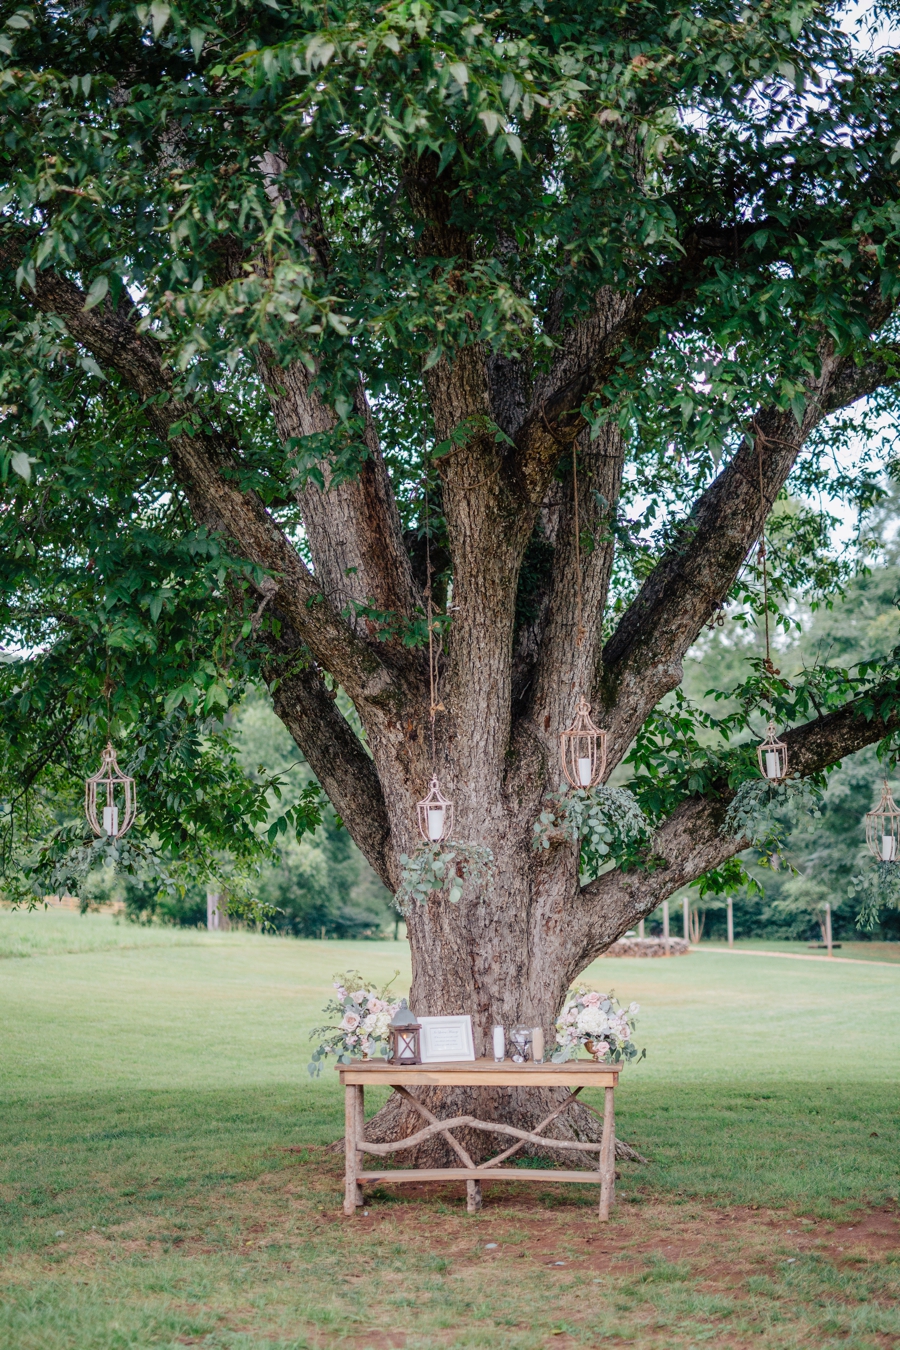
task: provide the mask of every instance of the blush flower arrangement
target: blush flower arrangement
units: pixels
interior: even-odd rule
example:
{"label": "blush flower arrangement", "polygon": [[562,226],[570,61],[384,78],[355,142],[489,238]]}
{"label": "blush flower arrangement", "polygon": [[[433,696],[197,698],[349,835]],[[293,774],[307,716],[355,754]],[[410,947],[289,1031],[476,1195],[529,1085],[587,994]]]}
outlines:
{"label": "blush flower arrangement", "polygon": [[348,1063],[360,1058],[386,1057],[389,1051],[389,1025],[400,1004],[400,1000],[392,1001],[388,993],[389,985],[381,989],[367,986],[359,972],[349,972],[334,979],[335,996],[325,1005],[324,1014],[335,1019],[336,1023],[314,1028],[310,1038],[319,1041],[307,1069],[312,1077],[320,1075],[323,1061],[333,1054],[337,1063]]}
{"label": "blush flower arrangement", "polygon": [[640,1004],[632,1002],[625,1009],[614,996],[579,986],[570,989],[556,1025],[556,1049],[551,1057],[552,1062],[561,1063],[576,1057],[582,1045],[596,1060],[617,1063],[646,1057],[646,1049],[639,1053],[631,1038]]}

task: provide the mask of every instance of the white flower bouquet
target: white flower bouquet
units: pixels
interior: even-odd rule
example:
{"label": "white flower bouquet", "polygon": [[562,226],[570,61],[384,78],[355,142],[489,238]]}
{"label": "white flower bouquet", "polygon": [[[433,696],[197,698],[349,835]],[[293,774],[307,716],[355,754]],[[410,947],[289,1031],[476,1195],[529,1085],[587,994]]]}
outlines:
{"label": "white flower bouquet", "polygon": [[613,995],[609,995],[579,986],[570,990],[556,1025],[556,1038],[557,1048],[551,1056],[552,1062],[561,1063],[578,1056],[579,1047],[584,1046],[595,1060],[616,1063],[645,1057],[646,1050],[639,1053],[631,1038],[639,1005],[633,1001],[624,1009]]}
{"label": "white flower bouquet", "polygon": [[388,1055],[390,1039],[389,1027],[392,1018],[400,1005],[400,1001],[390,1001],[386,987],[381,990],[367,986],[358,972],[349,972],[334,979],[335,996],[325,1005],[324,1013],[337,1019],[337,1023],[314,1028],[310,1038],[319,1041],[308,1067],[311,1076],[320,1075],[323,1060],[334,1053],[337,1063],[349,1063],[356,1059]]}

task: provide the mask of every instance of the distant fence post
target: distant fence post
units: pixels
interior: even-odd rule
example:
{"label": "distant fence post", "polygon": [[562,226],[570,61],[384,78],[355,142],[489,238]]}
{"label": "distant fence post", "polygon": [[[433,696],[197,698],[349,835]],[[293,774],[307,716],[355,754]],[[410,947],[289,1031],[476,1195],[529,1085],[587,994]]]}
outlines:
{"label": "distant fence post", "polygon": [[207,891],[207,927],[209,931],[223,931],[229,927],[227,912],[221,894],[208,886]]}
{"label": "distant fence post", "polygon": [[727,898],[727,940],[729,948],[734,946],[734,927],[733,904],[732,896]]}
{"label": "distant fence post", "polygon": [[662,905],[663,913],[663,934],[667,956],[671,955],[670,938],[670,927],[669,904],[668,900],[664,900]]}
{"label": "distant fence post", "polygon": [[645,920],[642,919],[638,925],[638,937],[643,940],[645,936]]}
{"label": "distant fence post", "polygon": [[683,900],[683,934],[685,942],[690,943],[690,904],[689,900],[686,896]]}
{"label": "distant fence post", "polygon": [[828,957],[833,957],[832,924],[832,919],[831,906],[830,902],[826,902],[825,907],[825,937]]}

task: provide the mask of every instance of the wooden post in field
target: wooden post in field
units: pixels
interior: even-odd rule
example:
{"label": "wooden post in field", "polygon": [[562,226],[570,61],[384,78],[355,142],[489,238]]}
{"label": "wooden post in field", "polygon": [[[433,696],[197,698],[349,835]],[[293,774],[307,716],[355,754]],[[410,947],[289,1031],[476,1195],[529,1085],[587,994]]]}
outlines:
{"label": "wooden post in field", "polygon": [[207,927],[209,931],[222,931],[229,927],[227,912],[224,905],[222,895],[208,886],[207,891]]}
{"label": "wooden post in field", "polygon": [[727,899],[727,940],[729,948],[734,946],[734,928],[733,901],[730,895]]}
{"label": "wooden post in field", "polygon": [[667,899],[662,904],[663,914],[663,934],[667,956],[671,955],[670,944],[670,928],[669,903]]}
{"label": "wooden post in field", "polygon": [[685,942],[690,943],[690,904],[689,900],[686,896],[683,900],[683,926],[684,932],[683,934]]}
{"label": "wooden post in field", "polygon": [[642,919],[638,925],[638,937],[643,940],[645,936],[645,920]]}
{"label": "wooden post in field", "polygon": [[828,957],[833,957],[832,924],[832,915],[830,902],[826,902],[825,907],[825,937]]}

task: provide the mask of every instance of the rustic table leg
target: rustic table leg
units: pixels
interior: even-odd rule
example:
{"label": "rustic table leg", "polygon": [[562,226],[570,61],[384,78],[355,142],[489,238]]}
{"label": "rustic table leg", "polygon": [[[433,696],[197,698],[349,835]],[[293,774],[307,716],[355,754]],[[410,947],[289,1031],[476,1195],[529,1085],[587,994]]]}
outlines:
{"label": "rustic table leg", "polygon": [[615,1197],[615,1133],[614,1110],[614,1088],[608,1086],[605,1090],[602,1143],[599,1169],[601,1173],[599,1213],[599,1221],[609,1220],[609,1212]]}
{"label": "rustic table leg", "polygon": [[467,1181],[467,1212],[472,1213],[476,1213],[480,1211],[482,1207],[482,1189],[480,1181]]}
{"label": "rustic table leg", "polygon": [[356,1126],[357,1117],[356,1088],[350,1085],[345,1085],[345,1183],[344,1212],[348,1217],[355,1214],[358,1186],[356,1177],[357,1169]]}
{"label": "rustic table leg", "polygon": [[[355,1088],[356,1100],[356,1121],[355,1140],[360,1141],[364,1139],[365,1129],[364,1088],[361,1084]],[[362,1183],[358,1180],[359,1174],[365,1168],[365,1156],[362,1150],[357,1149],[355,1156],[356,1195],[355,1206],[362,1206],[364,1202],[363,1188]]]}

